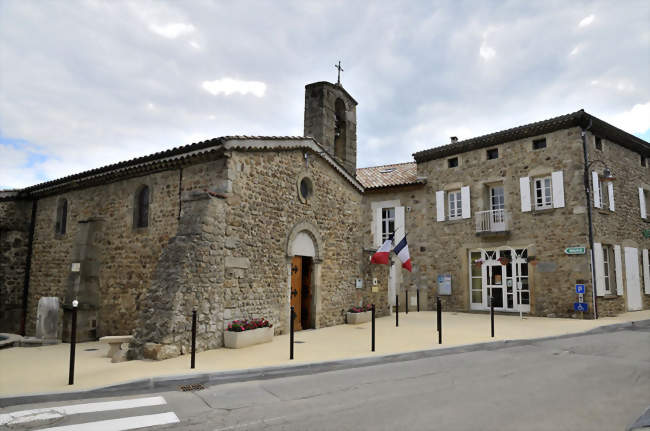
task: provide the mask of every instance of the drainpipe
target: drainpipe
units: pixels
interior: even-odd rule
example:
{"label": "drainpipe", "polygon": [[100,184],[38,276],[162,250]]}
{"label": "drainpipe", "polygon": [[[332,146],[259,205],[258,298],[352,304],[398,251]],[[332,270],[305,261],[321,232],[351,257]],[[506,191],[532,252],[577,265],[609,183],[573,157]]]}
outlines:
{"label": "drainpipe", "polygon": [[35,223],[37,207],[37,199],[32,202],[31,220],[30,223],[27,252],[25,269],[23,293],[22,308],[22,315],[20,331],[21,335],[26,336],[26,323],[28,304],[28,297],[30,277],[31,263],[33,244],[33,240],[35,228]]}
{"label": "drainpipe", "polygon": [[588,163],[588,156],[586,140],[586,133],[592,126],[592,121],[590,117],[587,127],[581,127],[581,135],[584,160],[584,186],[586,198],[588,219],[588,228],[592,281],[592,293],[593,313],[594,319],[598,318],[596,299],[596,289],[597,281],[595,273],[594,251],[593,225],[592,216],[591,195],[591,191],[589,183]]}

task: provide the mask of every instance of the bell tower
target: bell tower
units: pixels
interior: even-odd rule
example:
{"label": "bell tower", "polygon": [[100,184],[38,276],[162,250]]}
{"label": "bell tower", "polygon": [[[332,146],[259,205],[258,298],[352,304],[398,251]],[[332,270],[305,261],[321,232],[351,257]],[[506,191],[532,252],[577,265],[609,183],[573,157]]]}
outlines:
{"label": "bell tower", "polygon": [[304,132],[304,136],[312,137],[332,156],[343,166],[350,175],[356,176],[356,160],[357,148],[356,125],[356,107],[357,103],[339,83],[335,84],[323,81],[305,85]]}

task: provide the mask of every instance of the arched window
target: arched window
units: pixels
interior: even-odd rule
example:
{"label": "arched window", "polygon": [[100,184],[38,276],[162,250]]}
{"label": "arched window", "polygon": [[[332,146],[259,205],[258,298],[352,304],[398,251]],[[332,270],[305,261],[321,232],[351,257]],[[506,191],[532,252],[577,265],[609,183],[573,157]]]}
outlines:
{"label": "arched window", "polygon": [[58,200],[57,207],[55,229],[55,233],[61,235],[66,233],[67,221],[67,199],[63,198]]}
{"label": "arched window", "polygon": [[346,122],[346,106],[342,99],[338,98],[335,102],[335,131],[334,146],[335,156],[342,160],[345,160],[346,140],[346,131],[347,127]]}
{"label": "arched window", "polygon": [[142,186],[138,191],[135,196],[135,201],[134,224],[136,228],[148,227],[149,205],[149,201],[150,191],[148,186]]}

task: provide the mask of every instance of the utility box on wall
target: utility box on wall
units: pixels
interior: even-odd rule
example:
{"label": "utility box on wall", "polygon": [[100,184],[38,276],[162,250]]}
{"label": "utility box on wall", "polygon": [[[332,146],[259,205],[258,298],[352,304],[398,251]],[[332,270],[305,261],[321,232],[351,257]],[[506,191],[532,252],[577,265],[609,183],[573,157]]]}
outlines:
{"label": "utility box on wall", "polygon": [[437,279],[438,283],[437,294],[440,295],[451,295],[451,274],[440,274],[442,275],[438,275]]}

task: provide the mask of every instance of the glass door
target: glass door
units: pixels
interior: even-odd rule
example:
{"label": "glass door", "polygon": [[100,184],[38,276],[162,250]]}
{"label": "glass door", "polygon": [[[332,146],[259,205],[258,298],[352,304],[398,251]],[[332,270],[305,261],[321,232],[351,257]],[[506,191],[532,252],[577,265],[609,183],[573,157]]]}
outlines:
{"label": "glass door", "polygon": [[492,231],[505,231],[505,206],[504,187],[500,184],[499,186],[490,186],[490,197],[491,223]]}

